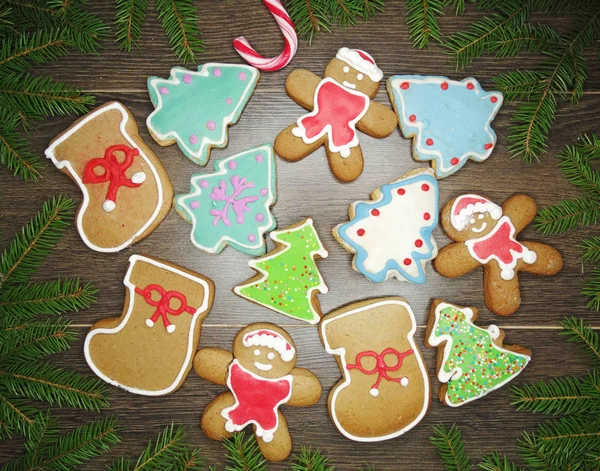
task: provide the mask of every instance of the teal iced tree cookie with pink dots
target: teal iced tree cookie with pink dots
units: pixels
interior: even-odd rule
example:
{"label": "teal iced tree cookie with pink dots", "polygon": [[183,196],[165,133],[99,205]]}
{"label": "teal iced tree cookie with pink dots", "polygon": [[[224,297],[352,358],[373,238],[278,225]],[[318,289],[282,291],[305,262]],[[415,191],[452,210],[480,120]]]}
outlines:
{"label": "teal iced tree cookie with pink dots", "polygon": [[442,355],[438,355],[437,377],[442,384],[439,395],[440,400],[446,405],[457,407],[480,398],[501,387],[516,377],[527,365],[531,358],[531,351],[523,347],[503,345],[504,332],[495,325],[491,325],[486,329],[474,325],[477,315],[476,308],[460,307],[439,300],[433,300],[425,338],[426,347],[442,349]]}
{"label": "teal iced tree cookie with pink dots", "polygon": [[185,219],[193,225],[191,236],[192,243],[197,247],[210,253],[219,254],[227,244],[240,251],[252,255],[262,255],[267,251],[263,235],[277,226],[270,209],[276,199],[276,176],[273,147],[269,143],[245,151],[215,163],[215,174],[196,174],[191,177],[191,189],[189,193],[176,196],[174,201],[177,212]]}
{"label": "teal iced tree cookie with pink dots", "polygon": [[245,106],[252,94],[258,81],[259,73],[256,68],[245,65],[214,63],[206,63],[196,72],[179,67],[172,67],[170,78],[150,77],[147,83],[150,97],[155,109],[147,118],[147,127],[154,139],[162,146],[168,146],[176,142],[184,154],[194,162],[200,165],[206,165],[212,147],[225,148],[228,141],[228,126],[238,121]]}

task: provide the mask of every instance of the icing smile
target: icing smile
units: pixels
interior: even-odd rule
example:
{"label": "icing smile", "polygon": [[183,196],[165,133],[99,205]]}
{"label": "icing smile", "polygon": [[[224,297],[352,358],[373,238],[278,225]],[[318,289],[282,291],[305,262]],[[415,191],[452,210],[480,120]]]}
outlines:
{"label": "icing smile", "polygon": [[256,361],[254,362],[254,366],[258,369],[262,371],[270,371],[273,367],[274,366],[270,364],[266,364]]}
{"label": "icing smile", "polygon": [[476,233],[480,233],[486,229],[487,227],[487,222],[483,222],[482,226],[479,228],[474,227],[473,226],[472,231]]}
{"label": "icing smile", "polygon": [[344,86],[351,89],[356,89],[356,85],[352,83],[345,80],[344,79],[343,84]]}

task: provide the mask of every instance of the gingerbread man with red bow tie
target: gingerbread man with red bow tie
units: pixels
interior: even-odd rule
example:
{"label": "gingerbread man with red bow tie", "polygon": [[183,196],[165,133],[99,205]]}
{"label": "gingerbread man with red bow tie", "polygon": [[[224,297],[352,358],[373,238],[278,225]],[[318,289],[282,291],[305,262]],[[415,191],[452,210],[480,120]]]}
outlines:
{"label": "gingerbread man with red bow tie", "polygon": [[300,105],[310,111],[284,130],[277,136],[274,146],[277,153],[284,159],[290,161],[298,161],[309,155],[319,147],[324,144],[331,170],[338,179],[344,182],[354,181],[362,172],[364,164],[362,151],[358,139],[357,129],[373,137],[382,138],[389,136],[397,126],[397,117],[393,111],[380,103],[373,101],[384,74],[377,66],[373,58],[365,51],[343,47],[328,64],[322,78],[308,70],[298,69],[292,72],[286,80],[286,90],[289,96]]}
{"label": "gingerbread man with red bow tie", "polygon": [[522,271],[539,275],[550,276],[559,272],[562,267],[562,257],[557,250],[546,244],[528,241],[517,241],[516,237],[533,219],[537,212],[536,201],[525,195],[516,195],[506,200],[501,207],[481,195],[467,194],[458,197],[447,203],[442,211],[441,223],[450,238],[457,242],[442,248],[434,262],[435,269],[444,276],[453,278],[465,275],[480,266],[484,266],[484,299],[489,310],[499,315],[511,315],[519,308],[521,300],[517,271]]}

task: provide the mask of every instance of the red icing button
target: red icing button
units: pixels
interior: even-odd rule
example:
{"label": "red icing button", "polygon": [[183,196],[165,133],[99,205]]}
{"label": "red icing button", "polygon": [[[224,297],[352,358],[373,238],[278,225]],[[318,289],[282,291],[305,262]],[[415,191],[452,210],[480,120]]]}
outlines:
{"label": "red icing button", "polygon": [[423,184],[421,187],[422,191],[429,191],[430,188],[428,184]]}
{"label": "red icing button", "polygon": [[423,241],[421,239],[417,239],[415,242],[415,246],[418,248],[422,247],[423,245]]}
{"label": "red icing button", "polygon": [[472,83],[468,83],[466,86],[468,90],[472,90],[474,89],[474,85]]}
{"label": "red icing button", "polygon": [[361,228],[362,229],[358,229],[357,231],[357,235],[359,236],[363,236],[365,234],[365,230]]}
{"label": "red icing button", "polygon": [[400,86],[400,87],[404,90],[408,89],[410,85],[409,84],[408,82],[402,82]]}
{"label": "red icing button", "polygon": [[374,216],[378,216],[380,215],[380,211],[377,209],[373,209],[371,212],[372,215]]}
{"label": "red icing button", "polygon": [[397,190],[397,193],[400,195],[404,195],[406,191],[405,189],[401,188]]}
{"label": "red icing button", "polygon": [[492,96],[490,99],[490,100],[492,103],[496,103],[498,99],[497,98],[496,96]]}
{"label": "red icing button", "polygon": [[412,262],[410,258],[406,258],[403,263],[407,266],[411,264]]}
{"label": "red icing button", "polygon": [[434,143],[433,139],[429,138],[426,141],[426,143],[428,146],[432,146]]}
{"label": "red icing button", "polygon": [[455,157],[451,159],[451,164],[453,165],[457,165],[459,163],[459,159]]}
{"label": "red icing button", "polygon": [[442,90],[447,90],[448,88],[448,83],[446,82],[442,82],[441,85],[440,84]]}
{"label": "red icing button", "polygon": [[423,216],[425,220],[429,220],[431,217],[431,215],[430,214],[426,212]]}
{"label": "red icing button", "polygon": [[415,122],[417,118],[416,119],[416,115],[413,114],[409,116],[409,121],[414,122]]}
{"label": "red icing button", "polygon": [[488,143],[484,145],[484,149],[487,150],[491,149],[493,146],[493,144],[492,143]]}

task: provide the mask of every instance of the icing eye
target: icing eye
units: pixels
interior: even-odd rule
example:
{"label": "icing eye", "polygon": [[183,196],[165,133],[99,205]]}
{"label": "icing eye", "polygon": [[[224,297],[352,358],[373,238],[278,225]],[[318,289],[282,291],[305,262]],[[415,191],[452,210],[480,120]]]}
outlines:
{"label": "icing eye", "polygon": [[365,77],[364,76],[362,73],[358,73],[360,74],[357,74],[356,79],[360,81],[361,80]]}
{"label": "icing eye", "polygon": [[472,217],[469,221],[469,224],[473,224],[475,223],[475,219],[473,218]]}
{"label": "icing eye", "polygon": [[275,353],[271,352],[270,351],[267,355],[267,357],[269,360],[273,360],[275,357]]}
{"label": "icing eye", "polygon": [[343,71],[344,73],[348,73],[350,70],[351,69],[347,66],[344,66]]}
{"label": "icing eye", "polygon": [[261,352],[259,349],[255,349],[254,351],[254,355],[257,356],[259,356]]}
{"label": "icing eye", "polygon": [[478,217],[479,220],[484,219],[484,215],[482,214],[481,213]]}

